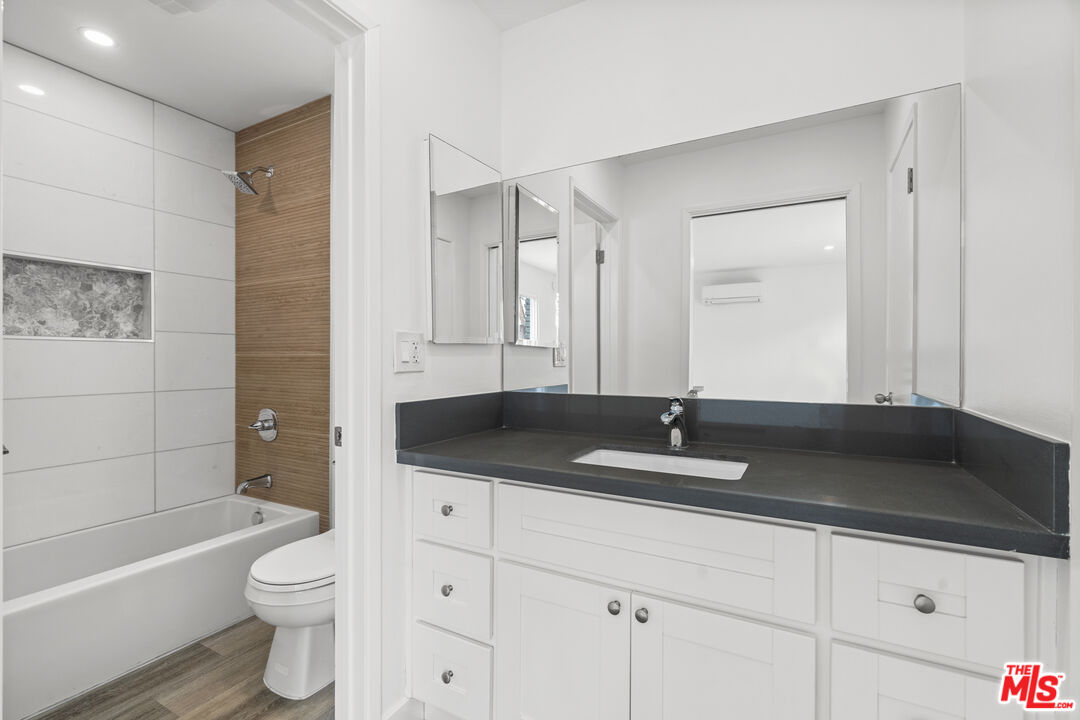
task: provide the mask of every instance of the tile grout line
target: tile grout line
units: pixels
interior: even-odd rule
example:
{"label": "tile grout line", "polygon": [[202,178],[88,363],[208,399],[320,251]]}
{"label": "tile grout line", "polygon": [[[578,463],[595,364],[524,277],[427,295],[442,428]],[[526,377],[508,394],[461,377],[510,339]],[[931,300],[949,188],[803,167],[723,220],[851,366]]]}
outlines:
{"label": "tile grout line", "polygon": [[155,449],[123,455],[92,459],[54,465],[29,468],[13,471],[4,471],[4,477],[51,469],[93,464],[149,456],[155,456],[160,453],[167,453],[226,445],[234,443],[233,439],[173,448]]}
{"label": "tile grout line", "polygon": [[228,225],[203,218],[172,211],[156,208],[153,202],[149,205],[143,205],[125,200],[98,195],[85,191],[11,174],[7,172],[1,173],[5,179],[18,181],[83,196],[92,199],[115,203],[155,213],[159,213],[236,231],[234,225]]}
{"label": "tile grout line", "polygon": [[151,125],[151,144],[147,145],[138,141],[58,115],[48,112],[8,99],[2,99],[3,102],[30,112],[62,122],[124,142],[149,150],[153,153],[160,153],[213,170],[222,170],[219,167],[184,155],[162,149],[157,146],[156,129],[156,113],[152,112]]}

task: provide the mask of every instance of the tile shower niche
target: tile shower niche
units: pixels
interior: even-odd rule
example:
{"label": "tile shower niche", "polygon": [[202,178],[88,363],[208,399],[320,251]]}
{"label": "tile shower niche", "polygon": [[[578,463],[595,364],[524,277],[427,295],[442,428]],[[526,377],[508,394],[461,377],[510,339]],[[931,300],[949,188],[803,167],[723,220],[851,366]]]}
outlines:
{"label": "tile shower niche", "polygon": [[4,335],[9,337],[74,338],[124,340],[151,340],[151,274],[147,272],[10,255],[3,255],[3,315]]}

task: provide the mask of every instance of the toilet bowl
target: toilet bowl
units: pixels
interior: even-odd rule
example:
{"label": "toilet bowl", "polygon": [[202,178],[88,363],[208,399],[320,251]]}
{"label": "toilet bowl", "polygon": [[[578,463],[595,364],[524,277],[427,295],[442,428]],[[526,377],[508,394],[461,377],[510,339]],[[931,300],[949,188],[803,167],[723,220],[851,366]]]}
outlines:
{"label": "toilet bowl", "polygon": [[276,628],[264,676],[264,684],[275,693],[290,700],[307,698],[334,680],[335,530],[303,539],[275,549],[256,560],[251,567],[245,591],[245,598],[257,617]]}

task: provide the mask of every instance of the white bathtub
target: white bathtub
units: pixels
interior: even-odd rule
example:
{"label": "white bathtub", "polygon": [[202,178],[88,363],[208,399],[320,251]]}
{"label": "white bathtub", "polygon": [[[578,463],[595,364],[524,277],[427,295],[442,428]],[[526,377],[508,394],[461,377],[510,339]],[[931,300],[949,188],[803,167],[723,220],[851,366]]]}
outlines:
{"label": "white bathtub", "polygon": [[[242,497],[227,497],[4,549],[3,719],[20,720],[66,700],[251,615],[243,594],[251,562],[271,549],[318,532],[318,513]],[[264,516],[262,524],[252,524],[256,509]]]}

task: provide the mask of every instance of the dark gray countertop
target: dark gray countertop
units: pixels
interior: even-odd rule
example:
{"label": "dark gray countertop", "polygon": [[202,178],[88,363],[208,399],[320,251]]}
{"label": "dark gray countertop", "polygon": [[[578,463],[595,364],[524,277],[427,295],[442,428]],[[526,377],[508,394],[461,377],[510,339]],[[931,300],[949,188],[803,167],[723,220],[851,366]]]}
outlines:
{"label": "dark gray countertop", "polygon": [[662,443],[624,437],[503,428],[399,450],[398,461],[403,464],[593,492],[812,523],[1061,558],[1068,556],[1068,537],[1050,531],[958,465],[951,463],[697,443],[691,451],[750,463],[741,481],[728,481],[573,463],[572,459],[596,447],[606,447],[663,451]]}

